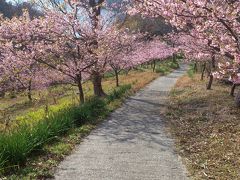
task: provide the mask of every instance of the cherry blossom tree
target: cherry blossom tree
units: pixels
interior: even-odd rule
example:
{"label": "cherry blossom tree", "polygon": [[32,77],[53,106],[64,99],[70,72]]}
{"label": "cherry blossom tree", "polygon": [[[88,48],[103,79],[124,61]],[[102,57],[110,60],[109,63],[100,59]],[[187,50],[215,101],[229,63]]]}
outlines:
{"label": "cherry blossom tree", "polygon": [[[68,26],[74,30],[76,38],[81,40],[84,44],[86,43],[88,47],[88,54],[91,59],[93,59],[94,63],[88,71],[94,87],[94,94],[98,96],[105,96],[102,86],[102,78],[104,73],[107,69],[107,62],[108,58],[104,58],[101,54],[103,54],[104,48],[99,46],[101,44],[105,44],[101,42],[103,37],[103,32],[106,32],[114,23],[114,21],[118,19],[119,15],[123,13],[122,9],[126,3],[126,1],[119,2],[117,3],[104,0],[90,0],[76,1],[72,0],[68,1],[62,1],[48,0],[46,5],[50,5],[50,9],[45,5],[46,3],[40,0],[41,6],[47,11],[54,9],[54,11],[58,13],[68,17],[70,21],[69,20]],[[81,37],[86,36],[83,38]]]}
{"label": "cherry blossom tree", "polygon": [[[124,57],[125,58],[132,63],[132,66],[135,67],[139,65],[154,62],[155,64],[156,59],[161,60],[166,60],[164,59],[171,57],[175,52],[176,54],[176,49],[168,45],[164,42],[158,38],[154,38],[154,39],[146,41],[140,42],[138,43],[137,48],[132,51],[131,53]],[[153,71],[154,69],[156,67],[153,67]]]}
{"label": "cherry blossom tree", "polygon": [[146,42],[142,44],[135,53],[139,58],[139,63],[141,63],[155,59],[163,60],[173,55],[174,52],[175,54],[175,48],[173,48],[171,47],[161,40],[157,38],[154,39]]}
{"label": "cherry blossom tree", "polygon": [[[91,51],[88,52],[94,57],[95,63],[91,68],[90,77],[92,80],[94,88],[94,94],[98,96],[105,96],[102,86],[102,79],[103,75],[106,70],[107,64],[106,59],[99,57],[98,52],[104,51],[99,46],[102,36],[102,32],[106,30],[103,30],[112,24],[119,11],[115,11],[121,8],[121,3],[111,3],[104,0],[86,0],[82,1],[65,1],[59,5],[59,4],[54,3],[57,9],[59,9],[62,13],[67,15],[72,14],[75,20],[79,22],[84,22],[83,21],[87,23],[87,29],[88,33],[91,33],[91,38],[88,38],[87,42],[91,47]],[[78,27],[75,28],[79,35],[85,27],[80,23]]]}
{"label": "cherry blossom tree", "polygon": [[2,69],[4,73],[1,77],[0,81],[3,86],[3,89],[5,86],[5,90],[13,90],[18,92],[24,90],[26,90],[29,101],[32,101],[32,91],[33,89],[37,89],[39,87],[44,87],[47,79],[48,78],[44,77],[43,69],[38,66],[36,62],[34,63],[28,64],[18,63],[20,62],[18,59],[14,58],[16,61],[12,59],[13,56],[10,58],[5,58],[1,65],[5,69]]}
{"label": "cherry blossom tree", "polygon": [[[102,58],[106,59],[108,63],[108,67],[110,67],[109,71],[113,70],[114,74],[116,78],[116,85],[118,88],[119,84],[119,74],[122,70],[131,68],[134,64],[132,59],[125,58],[131,53],[131,52],[138,48],[138,44],[143,40],[141,40],[144,36],[144,34],[137,33],[133,34],[130,33],[124,29],[116,29],[110,33],[115,35],[109,35],[104,38],[104,39],[106,43],[107,41],[108,46],[107,50],[105,47],[105,51]],[[110,42],[110,47],[109,45]]]}

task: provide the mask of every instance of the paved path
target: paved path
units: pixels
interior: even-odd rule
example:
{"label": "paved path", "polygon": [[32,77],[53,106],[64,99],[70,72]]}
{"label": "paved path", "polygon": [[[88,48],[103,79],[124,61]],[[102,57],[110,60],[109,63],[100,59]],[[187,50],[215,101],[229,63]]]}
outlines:
{"label": "paved path", "polygon": [[95,130],[78,146],[73,154],[68,157],[60,165],[55,175],[55,178],[61,180],[148,180],[183,180],[187,179],[185,168],[177,154],[174,151],[174,142],[164,131],[164,125],[160,116],[160,109],[164,104],[168,93],[175,83],[178,77],[182,76],[185,72],[186,66],[164,77],[158,78],[141,91],[134,96],[129,98],[122,107],[117,110],[103,123]]}

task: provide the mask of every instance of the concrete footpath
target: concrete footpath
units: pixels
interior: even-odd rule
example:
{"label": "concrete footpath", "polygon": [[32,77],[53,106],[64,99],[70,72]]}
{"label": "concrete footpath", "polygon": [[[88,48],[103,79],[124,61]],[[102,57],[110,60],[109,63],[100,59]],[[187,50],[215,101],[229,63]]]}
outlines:
{"label": "concrete footpath", "polygon": [[160,110],[165,104],[168,93],[175,83],[177,79],[186,72],[187,66],[184,65],[178,70],[164,77],[160,77],[151,83],[135,95],[127,99],[121,108],[112,113],[110,117],[88,136],[83,141],[80,145],[76,147],[76,150],[61,163],[56,172],[55,179],[60,180],[183,180],[187,179],[186,170],[179,157],[174,150],[174,142],[165,131],[164,124],[160,115]]}

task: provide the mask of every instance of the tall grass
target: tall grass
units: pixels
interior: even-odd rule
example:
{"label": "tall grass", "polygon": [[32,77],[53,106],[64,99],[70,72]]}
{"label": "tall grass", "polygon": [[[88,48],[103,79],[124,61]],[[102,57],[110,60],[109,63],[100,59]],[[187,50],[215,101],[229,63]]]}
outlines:
{"label": "tall grass", "polygon": [[43,120],[39,121],[32,125],[23,123],[9,132],[0,134],[0,147],[1,155],[5,158],[0,159],[0,164],[5,171],[10,167],[12,169],[13,166],[20,166],[24,164],[28,156],[35,150],[40,149],[43,144],[50,141],[56,137],[62,134],[74,126],[76,120],[76,115],[80,109],[76,107],[69,107],[57,113],[50,114],[49,117]]}
{"label": "tall grass", "polygon": [[50,112],[46,118],[38,121],[34,121],[34,123],[29,123],[25,121],[7,132],[1,133],[0,136],[0,174],[5,173],[20,167],[25,164],[27,159],[34,151],[40,151],[44,144],[53,140],[67,132],[69,129],[88,123],[94,123],[99,117],[107,115],[109,111],[107,104],[114,100],[122,97],[131,87],[130,85],[126,85],[116,89],[105,99],[100,99],[95,97],[91,98],[85,103],[79,106],[68,106],[63,109],[56,112]]}

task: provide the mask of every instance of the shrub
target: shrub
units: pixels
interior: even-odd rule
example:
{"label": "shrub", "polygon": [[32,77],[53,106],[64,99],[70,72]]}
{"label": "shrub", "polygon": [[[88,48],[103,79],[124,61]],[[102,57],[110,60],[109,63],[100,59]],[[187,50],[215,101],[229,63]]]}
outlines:
{"label": "shrub", "polygon": [[91,97],[88,102],[80,106],[79,110],[76,115],[77,121],[78,124],[82,124],[87,122],[88,121],[92,121],[98,117],[103,116],[108,112],[107,105],[105,101],[103,99],[95,97]]}

